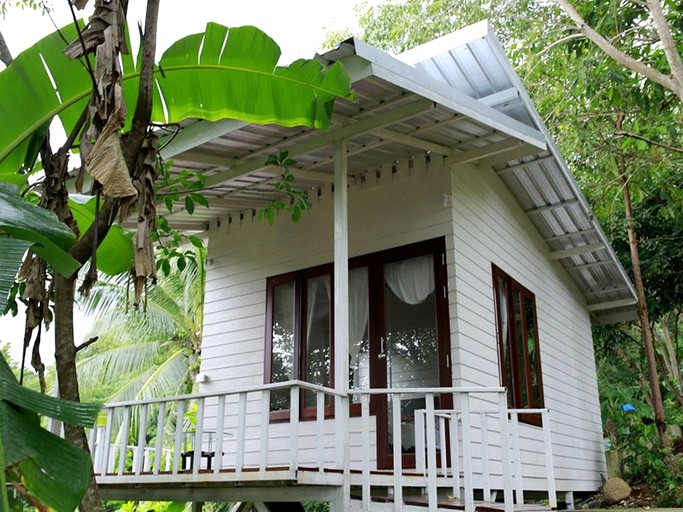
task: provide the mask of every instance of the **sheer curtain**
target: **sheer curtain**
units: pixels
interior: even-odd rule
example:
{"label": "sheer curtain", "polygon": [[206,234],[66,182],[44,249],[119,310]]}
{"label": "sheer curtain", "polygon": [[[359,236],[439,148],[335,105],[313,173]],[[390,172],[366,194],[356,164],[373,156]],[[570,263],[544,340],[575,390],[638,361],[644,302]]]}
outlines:
{"label": "sheer curtain", "polygon": [[349,356],[351,388],[369,388],[368,330],[369,312],[369,300],[368,267],[355,268],[349,271]]}
{"label": "sheer curtain", "polygon": [[[331,385],[330,376],[331,349],[330,345],[331,325],[330,309],[331,295],[331,285],[330,274],[307,279],[307,307],[305,353],[306,363],[305,380],[320,385],[327,386]],[[315,397],[307,393],[307,402]]]}
{"label": "sheer curtain", "polygon": [[415,305],[422,303],[434,290],[435,286],[434,275],[433,255],[431,254],[384,265],[384,276],[387,283],[395,295],[406,304]]}

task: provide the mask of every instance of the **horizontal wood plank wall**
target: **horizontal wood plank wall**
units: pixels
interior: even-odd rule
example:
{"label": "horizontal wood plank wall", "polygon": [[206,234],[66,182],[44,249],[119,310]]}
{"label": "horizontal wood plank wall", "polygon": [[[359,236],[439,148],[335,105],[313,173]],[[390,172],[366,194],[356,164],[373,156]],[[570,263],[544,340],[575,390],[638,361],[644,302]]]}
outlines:
{"label": "horizontal wood plank wall", "polygon": [[[589,316],[584,307],[584,300],[561,265],[548,257],[549,249],[504,185],[491,169],[465,165],[451,169],[451,198],[454,237],[453,270],[448,272],[453,282],[449,283],[454,360],[458,363],[455,385],[476,385],[495,386],[500,384],[498,363],[491,263],[495,264],[535,294],[546,407],[551,409],[553,450],[558,490],[596,490],[600,485],[600,473],[606,473],[603,448],[601,420]],[[525,488],[543,487],[544,469],[541,429],[520,424],[520,434],[528,463],[524,465]]]}
{"label": "horizontal wood plank wall", "polygon": [[[309,191],[313,206],[311,214],[304,214],[300,223],[294,225],[286,214],[279,214],[274,226],[259,222],[250,210],[213,226],[210,233],[201,369],[209,379],[201,385],[201,391],[211,392],[263,383],[265,322],[266,278],[272,276],[333,261],[332,188],[326,187]],[[442,236],[446,237],[446,248],[453,248],[453,225],[451,208],[443,202],[450,189],[450,174],[442,165],[428,162],[424,155],[415,157],[410,166],[406,161],[367,172],[349,189],[349,252],[352,257]],[[272,424],[270,434],[270,463],[285,463],[288,459],[289,442],[286,425]],[[315,422],[301,422],[300,461],[307,464],[315,463]],[[361,454],[360,417],[351,420],[351,461],[359,463]],[[247,426],[258,424],[261,407],[256,397],[249,397],[247,408]],[[209,432],[215,423],[216,405],[208,402],[205,415]],[[334,456],[332,430],[332,422],[327,422],[330,434],[324,460],[332,462]],[[259,441],[253,438],[247,446],[246,463],[257,456]],[[230,429],[237,406],[236,402],[226,404],[226,428]],[[449,259],[449,282],[455,268]],[[370,451],[375,452],[374,434]]]}

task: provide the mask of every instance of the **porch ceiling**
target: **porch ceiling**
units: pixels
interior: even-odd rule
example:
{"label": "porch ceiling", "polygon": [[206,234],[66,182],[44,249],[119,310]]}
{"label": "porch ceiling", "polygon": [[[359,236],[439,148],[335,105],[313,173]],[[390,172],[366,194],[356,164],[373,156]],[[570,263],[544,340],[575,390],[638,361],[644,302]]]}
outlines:
{"label": "porch ceiling", "polygon": [[278,169],[263,165],[268,155],[286,149],[299,165],[293,171],[299,187],[313,191],[333,182],[333,142],[346,139],[350,183],[385,165],[428,152],[431,158],[444,158],[447,164],[471,162],[492,165],[547,242],[552,257],[560,261],[585,296],[595,323],[605,323],[634,317],[635,294],[631,284],[521,84],[487,23],[480,23],[393,58],[354,38],[318,58],[326,62],[343,61],[351,77],[358,101],[336,100],[332,128],[325,132],[308,129],[248,124],[231,120],[214,123],[199,121],[184,123],[178,134],[161,141],[163,158],[175,161],[172,171],[195,170],[208,176],[204,192],[211,208],[197,208],[191,216],[179,203],[167,218],[177,229],[205,231],[213,220],[251,214],[273,198]]}

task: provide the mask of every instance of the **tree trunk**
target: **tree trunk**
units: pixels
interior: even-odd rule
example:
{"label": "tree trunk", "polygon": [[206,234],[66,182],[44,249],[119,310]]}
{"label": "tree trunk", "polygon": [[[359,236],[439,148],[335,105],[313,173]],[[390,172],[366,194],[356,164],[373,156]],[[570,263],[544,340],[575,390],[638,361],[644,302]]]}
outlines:
{"label": "tree trunk", "polygon": [[[660,442],[663,447],[669,446],[666,421],[660,387],[652,330],[650,324],[647,304],[641,270],[638,243],[633,218],[632,205],[629,187],[629,180],[626,171],[626,158],[620,150],[618,165],[624,200],[633,276],[637,295],[638,307],[638,316],[642,332],[648,369],[649,384],[652,400],[652,406]],[[622,119],[617,122],[620,126]]]}
{"label": "tree trunk", "polygon": [[[55,307],[55,357],[60,397],[67,400],[80,401],[78,381],[75,361],[76,357],[76,349],[74,341],[73,316],[75,289],[75,276],[71,278],[66,278],[55,272],[54,279]],[[87,491],[80,504],[80,511],[85,512],[98,512],[103,510],[95,478],[93,474]],[[64,428],[67,441],[90,454],[84,428],[65,424]]]}
{"label": "tree trunk", "polygon": [[11,63],[13,59],[5,40],[3,35],[0,31],[0,59],[7,67]]}

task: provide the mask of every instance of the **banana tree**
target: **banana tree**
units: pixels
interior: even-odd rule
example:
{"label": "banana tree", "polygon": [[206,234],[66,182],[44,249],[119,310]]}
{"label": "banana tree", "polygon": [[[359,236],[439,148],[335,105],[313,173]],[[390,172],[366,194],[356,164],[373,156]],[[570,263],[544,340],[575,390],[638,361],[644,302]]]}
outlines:
{"label": "banana tree", "polygon": [[[17,171],[27,173],[38,154],[46,177],[40,204],[56,212],[59,219],[80,235],[68,253],[82,266],[91,259],[91,270],[95,268],[96,249],[108,235],[117,214],[124,218],[135,208],[138,225],[134,238],[135,260],[132,271],[137,295],[143,290],[147,279],[156,277],[152,239],[156,217],[154,185],[157,176],[156,139],[151,123],[178,123],[190,117],[215,121],[230,117],[249,122],[326,128],[331,120],[333,101],[338,97],[353,98],[348,77],[339,64],[326,68],[316,61],[298,61],[286,68],[276,66],[281,51],[269,37],[251,26],[231,29],[210,23],[204,32],[178,40],[155,65],[156,33],[160,0],[148,0],[140,53],[135,60],[126,54],[125,12],[128,2],[120,0],[96,0],[94,16],[79,33],[74,26],[48,37],[20,56],[0,75],[0,90],[13,92],[12,101],[2,101],[0,111],[0,178],[17,180]],[[75,279],[54,274],[53,281],[55,308],[56,358],[60,397],[79,400],[73,325]],[[86,172],[94,178],[97,195],[94,221],[86,228],[78,226],[68,202],[69,193],[67,189],[69,149],[77,143],[82,161],[79,178]],[[69,138],[56,153],[45,140],[50,121],[58,115]],[[100,510],[94,480],[81,505],[86,510]],[[75,445],[87,447],[83,429],[66,428],[66,437]],[[93,284],[97,273],[90,271],[86,278],[86,289]],[[62,37],[75,41],[65,48]],[[79,0],[73,4],[82,7],[88,0]]]}
{"label": "banana tree", "polygon": [[89,484],[91,469],[90,459],[87,453],[75,447],[44,429],[40,425],[39,415],[54,418],[71,424],[92,427],[100,409],[99,405],[75,403],[43,395],[20,386],[4,358],[0,356],[0,500],[3,510],[10,510],[7,487],[11,487],[32,505],[41,510],[53,509],[59,512],[69,512],[75,509]]}
{"label": "banana tree", "polygon": [[[3,506],[2,510],[9,510],[7,486],[11,487],[36,507],[49,507],[58,511],[73,511],[88,486],[91,467],[88,455],[40,427],[39,414],[83,426],[92,426],[100,406],[79,404],[41,395],[20,386],[4,358],[0,356],[0,502]],[[0,251],[3,255],[0,265],[0,311],[5,309],[9,292],[24,254],[30,249],[44,258],[57,271],[71,276],[80,265],[67,253],[75,239],[73,232],[57,219],[54,213],[22,200],[16,186],[0,182]]]}

